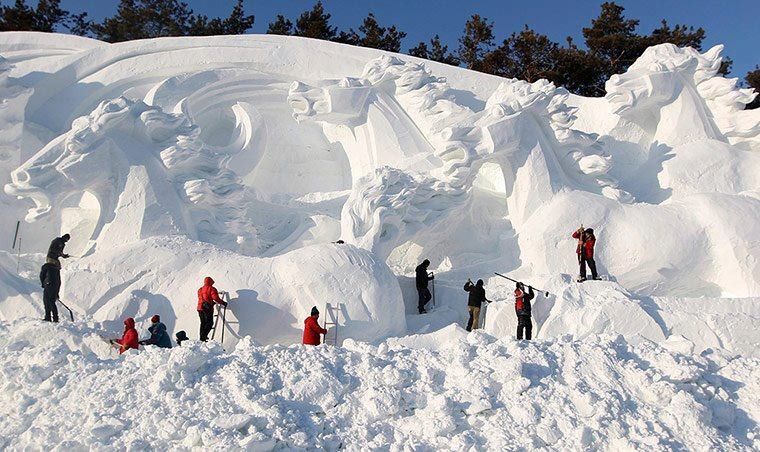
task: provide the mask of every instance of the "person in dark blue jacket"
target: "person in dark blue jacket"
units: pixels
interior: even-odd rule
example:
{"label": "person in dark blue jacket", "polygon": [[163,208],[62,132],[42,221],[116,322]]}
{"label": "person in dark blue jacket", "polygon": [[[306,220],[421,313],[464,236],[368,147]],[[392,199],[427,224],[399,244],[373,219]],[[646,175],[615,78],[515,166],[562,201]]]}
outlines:
{"label": "person in dark blue jacket", "polygon": [[150,338],[139,343],[143,345],[155,345],[162,348],[172,348],[171,339],[166,330],[166,326],[160,321],[160,315],[154,315],[151,319],[152,324],[148,329],[151,334]]}

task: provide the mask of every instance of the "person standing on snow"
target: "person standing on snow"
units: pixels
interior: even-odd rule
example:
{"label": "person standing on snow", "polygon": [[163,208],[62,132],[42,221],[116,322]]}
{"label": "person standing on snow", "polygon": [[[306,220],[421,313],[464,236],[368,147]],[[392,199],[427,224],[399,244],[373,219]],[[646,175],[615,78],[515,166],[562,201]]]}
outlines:
{"label": "person standing on snow", "polygon": [[520,282],[516,283],[515,296],[515,309],[518,321],[517,330],[517,339],[519,340],[523,339],[523,330],[525,331],[525,340],[531,340],[532,336],[531,305],[531,301],[535,296],[534,292],[532,287],[528,287],[528,291],[526,294],[524,284]]}
{"label": "person standing on snow", "polygon": [[64,253],[63,251],[66,244],[70,239],[70,235],[67,233],[58,238],[53,239],[50,244],[46,258],[46,263],[52,264],[56,265],[60,270],[61,264],[59,258],[67,258],[70,256]]}
{"label": "person standing on snow", "polygon": [[481,307],[483,302],[491,303],[486,297],[484,287],[484,282],[480,278],[474,286],[472,282],[469,278],[464,286],[465,291],[469,292],[468,301],[469,320],[466,329],[468,332],[479,328],[479,319]]}
{"label": "person standing on snow", "polygon": [[319,316],[319,312],[316,306],[312,307],[310,316],[305,319],[304,323],[303,344],[306,345],[320,345],[320,335],[327,334],[327,330],[319,326],[318,320]]}
{"label": "person standing on snow", "polygon": [[110,343],[120,346],[119,351],[119,355],[130,349],[139,349],[138,334],[137,330],[135,328],[135,321],[131,316],[124,321],[125,329],[121,339],[111,339]]}
{"label": "person standing on snow", "polygon": [[153,315],[151,318],[151,325],[148,329],[151,335],[149,339],[140,342],[141,345],[155,345],[161,348],[172,348],[171,339],[166,330],[166,326],[160,321],[160,315]]}
{"label": "person standing on snow", "polygon": [[428,274],[427,270],[430,264],[429,260],[425,259],[421,264],[416,267],[415,272],[415,280],[419,298],[418,305],[418,310],[420,314],[426,313],[425,305],[431,300],[432,296],[428,287],[428,282],[434,279],[433,274]]}
{"label": "person standing on snow", "polygon": [[200,320],[200,340],[204,342],[208,340],[208,335],[213,327],[213,314],[214,304],[228,305],[219,297],[217,289],[213,286],[214,282],[212,278],[208,276],[204,278],[204,285],[198,289],[198,298],[197,309]]}
{"label": "person standing on snow", "polygon": [[61,284],[60,272],[59,267],[52,263],[47,262],[42,266],[40,274],[40,281],[43,288],[43,299],[45,314],[44,321],[51,321],[55,323],[59,322],[57,306],[57,301],[59,298],[59,292]]}
{"label": "person standing on snow", "polygon": [[587,263],[593,280],[599,280],[594,259],[594,248],[596,239],[595,238],[593,229],[591,228],[584,229],[581,227],[573,233],[572,237],[578,240],[576,251],[579,263],[579,275],[578,282],[582,282],[586,280],[586,265]]}

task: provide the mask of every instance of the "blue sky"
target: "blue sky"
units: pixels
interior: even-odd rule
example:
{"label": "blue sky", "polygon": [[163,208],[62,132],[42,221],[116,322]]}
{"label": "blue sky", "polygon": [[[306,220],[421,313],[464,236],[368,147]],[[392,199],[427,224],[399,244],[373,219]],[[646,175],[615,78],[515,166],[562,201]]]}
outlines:
{"label": "blue sky", "polygon": [[[486,17],[495,23],[495,32],[498,41],[527,24],[556,41],[563,43],[567,35],[573,36],[577,44],[582,44],[581,29],[597,16],[602,0],[580,0],[570,1],[536,0],[520,1],[498,0],[323,0],[326,10],[332,14],[333,23],[341,29],[356,28],[368,12],[373,12],[381,24],[394,24],[407,33],[403,48],[408,48],[438,33],[449,48],[455,48],[466,19],[476,13]],[[711,1],[705,0],[641,0],[616,2],[626,8],[626,16],[640,20],[640,31],[648,32],[655,28],[664,17],[671,25],[681,23],[705,28],[707,34],[704,49],[719,43],[726,44],[725,54],[734,58],[732,75],[743,78],[746,73],[760,63],[760,0]],[[246,10],[257,17],[253,33],[265,33],[268,24],[278,13],[293,19],[303,10],[311,8],[316,0],[245,0]],[[119,0],[63,0],[62,5],[72,12],[87,11],[93,17],[100,19],[115,12]],[[235,0],[184,0],[196,11],[210,16],[217,15],[226,16],[234,4]]]}

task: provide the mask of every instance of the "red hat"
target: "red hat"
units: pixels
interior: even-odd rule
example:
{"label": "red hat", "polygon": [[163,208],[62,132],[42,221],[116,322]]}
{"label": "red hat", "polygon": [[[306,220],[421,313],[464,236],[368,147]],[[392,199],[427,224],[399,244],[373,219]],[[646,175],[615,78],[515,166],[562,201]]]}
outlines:
{"label": "red hat", "polygon": [[153,315],[151,318],[151,322],[153,323],[157,323],[160,322],[160,316],[158,315]]}

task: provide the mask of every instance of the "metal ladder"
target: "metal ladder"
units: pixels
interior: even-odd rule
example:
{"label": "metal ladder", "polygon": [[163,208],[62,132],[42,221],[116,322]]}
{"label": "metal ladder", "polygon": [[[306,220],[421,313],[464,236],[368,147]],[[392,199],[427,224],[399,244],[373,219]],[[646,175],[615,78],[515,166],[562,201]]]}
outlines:
{"label": "metal ladder", "polygon": [[[222,306],[215,303],[215,318],[210,337],[211,340],[215,340],[215,336],[217,332],[220,316],[222,320],[221,334],[220,343],[223,344],[225,327],[227,323],[226,320],[226,310],[227,306]],[[220,291],[219,294],[222,300],[229,304],[230,299],[229,297],[229,293],[225,291]]]}
{"label": "metal ladder", "polygon": [[325,310],[325,321],[324,328],[328,330],[328,332],[324,338],[324,343],[328,345],[338,345],[338,338],[339,320],[340,310],[343,305],[339,303],[336,307],[330,303],[326,303]]}

